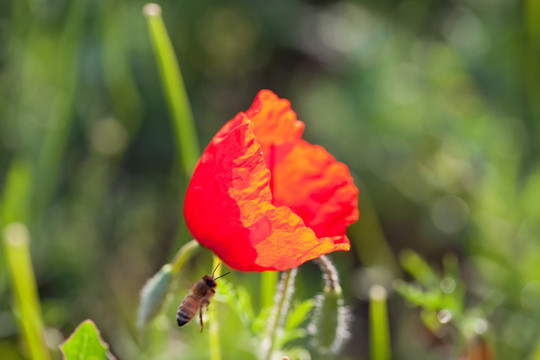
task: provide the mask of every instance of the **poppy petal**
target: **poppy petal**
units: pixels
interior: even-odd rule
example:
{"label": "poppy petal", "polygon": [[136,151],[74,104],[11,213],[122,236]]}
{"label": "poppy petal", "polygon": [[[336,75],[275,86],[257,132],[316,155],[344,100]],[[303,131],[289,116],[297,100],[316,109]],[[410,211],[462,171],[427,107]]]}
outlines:
{"label": "poppy petal", "polygon": [[275,206],[272,202],[272,194],[270,188],[270,172],[263,157],[261,146],[255,139],[251,121],[242,112],[223,127],[213,139],[203,154],[194,172],[185,198],[184,211],[187,225],[193,235],[202,245],[211,249],[230,267],[243,271],[285,270],[298,266],[304,262],[336,250],[348,250],[351,246],[345,236],[318,238],[312,229],[305,226],[304,221],[289,208],[285,206]]}
{"label": "poppy petal", "polygon": [[281,99],[270,90],[261,90],[256,97],[251,107],[247,110],[245,114],[252,122],[252,129],[258,142],[261,146],[266,161],[270,164],[276,161],[276,157],[280,157],[286,154],[297,141],[301,139],[304,128],[304,122],[297,120],[297,114],[291,109],[290,102],[285,99]]}
{"label": "poppy petal", "polygon": [[301,217],[306,225],[315,231],[317,236],[322,237],[345,235],[347,226],[356,221],[359,217],[357,206],[358,191],[346,165],[338,161],[321,146],[311,144],[301,139],[292,150],[280,161],[274,164],[273,173],[273,193],[275,206],[288,206],[293,212]]}

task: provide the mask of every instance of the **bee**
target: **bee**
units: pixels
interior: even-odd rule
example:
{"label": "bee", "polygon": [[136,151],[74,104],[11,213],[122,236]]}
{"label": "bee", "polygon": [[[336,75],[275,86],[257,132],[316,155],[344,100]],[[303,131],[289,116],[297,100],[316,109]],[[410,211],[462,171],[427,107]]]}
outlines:
{"label": "bee", "polygon": [[215,295],[217,284],[216,280],[230,273],[230,271],[216,278],[213,277],[216,270],[220,264],[218,264],[212,273],[212,275],[204,275],[201,280],[197,281],[192,287],[189,294],[187,295],[179,306],[176,319],[179,326],[183,326],[192,320],[198,309],[199,311],[199,317],[201,329],[201,334],[203,330],[203,306],[207,309],[211,299]]}

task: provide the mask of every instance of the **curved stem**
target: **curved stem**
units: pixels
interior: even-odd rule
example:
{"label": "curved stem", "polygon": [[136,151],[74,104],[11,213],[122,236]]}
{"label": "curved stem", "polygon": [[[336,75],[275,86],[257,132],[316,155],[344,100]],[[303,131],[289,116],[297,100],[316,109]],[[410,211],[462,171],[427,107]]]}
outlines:
{"label": "curved stem", "polygon": [[323,273],[323,277],[325,282],[325,286],[329,289],[337,293],[337,294],[341,294],[341,288],[339,282],[339,276],[337,270],[332,262],[328,256],[323,255],[318,258],[314,260],[317,264],[318,263]]}
{"label": "curved stem", "polygon": [[191,240],[180,248],[175,257],[171,263],[172,267],[171,272],[176,275],[182,267],[186,261],[190,259],[194,251],[200,247],[198,242],[195,240]]}

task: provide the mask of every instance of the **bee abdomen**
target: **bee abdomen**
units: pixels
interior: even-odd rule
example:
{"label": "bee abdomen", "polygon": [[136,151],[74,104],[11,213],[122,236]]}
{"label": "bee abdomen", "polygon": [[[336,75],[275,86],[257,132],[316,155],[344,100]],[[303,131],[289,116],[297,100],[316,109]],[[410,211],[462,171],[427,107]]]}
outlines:
{"label": "bee abdomen", "polygon": [[181,304],[178,310],[177,315],[177,322],[180,327],[186,324],[191,321],[194,316],[197,312],[200,301],[197,297],[193,296],[193,294],[189,294],[184,300]]}
{"label": "bee abdomen", "polygon": [[188,323],[193,317],[194,313],[189,313],[185,308],[181,306],[178,310],[177,315],[177,322],[179,326],[182,326]]}

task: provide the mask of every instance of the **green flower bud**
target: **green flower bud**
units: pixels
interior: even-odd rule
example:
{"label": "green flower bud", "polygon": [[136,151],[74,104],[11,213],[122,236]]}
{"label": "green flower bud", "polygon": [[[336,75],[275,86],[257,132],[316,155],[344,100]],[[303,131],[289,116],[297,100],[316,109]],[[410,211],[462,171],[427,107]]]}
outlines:
{"label": "green flower bud", "polygon": [[341,290],[327,287],[323,294],[319,294],[315,299],[315,306],[312,321],[308,328],[309,332],[313,335],[313,344],[321,354],[337,354],[350,336],[349,330],[350,314],[349,309],[344,305]]}
{"label": "green flower bud", "polygon": [[309,332],[313,335],[313,344],[321,354],[337,354],[350,336],[349,325],[351,317],[349,309],[345,307],[341,288],[339,284],[339,278],[337,270],[328,256],[322,256],[315,261],[320,267],[323,273],[323,278],[326,284],[323,294],[316,295],[312,321],[308,327]]}
{"label": "green flower bud", "polygon": [[144,325],[158,314],[164,302],[169,290],[172,278],[172,267],[170,264],[166,264],[146,283],[141,292],[141,300],[137,314],[137,328],[141,331]]}

